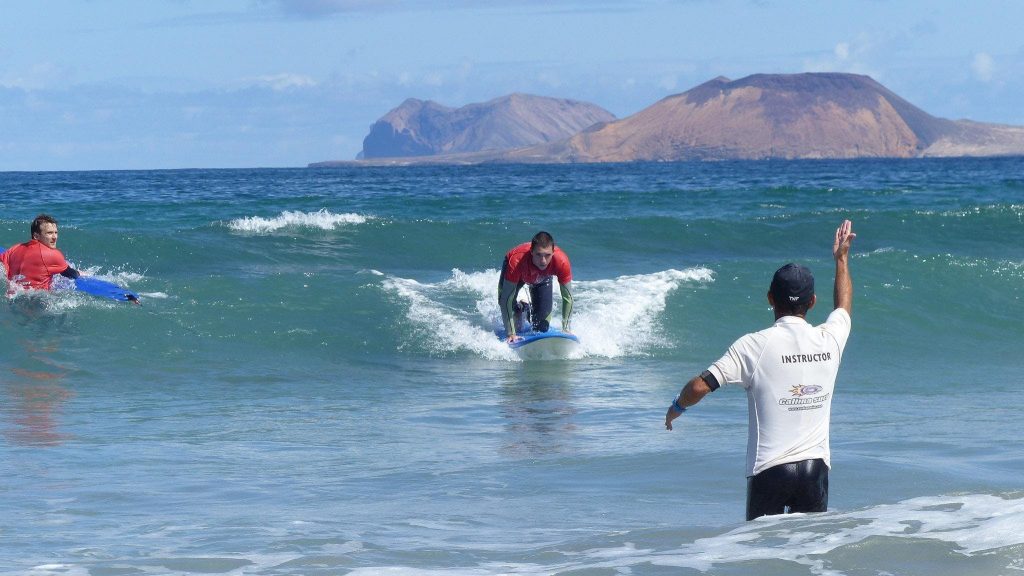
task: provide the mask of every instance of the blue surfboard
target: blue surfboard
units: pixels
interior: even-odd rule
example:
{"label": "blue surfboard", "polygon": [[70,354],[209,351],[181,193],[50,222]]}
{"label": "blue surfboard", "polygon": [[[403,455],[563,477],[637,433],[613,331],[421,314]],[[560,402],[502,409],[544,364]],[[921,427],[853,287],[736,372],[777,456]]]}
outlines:
{"label": "blue surfboard", "polygon": [[563,332],[556,328],[552,327],[546,332],[529,332],[522,334],[523,339],[510,343],[509,346],[514,349],[520,348],[539,341],[552,338],[565,339],[577,343],[580,341],[576,335]]}
{"label": "blue surfboard", "polygon": [[76,290],[88,293],[95,296],[107,298],[120,301],[139,301],[138,295],[113,283],[88,276],[81,276],[74,280]]}
{"label": "blue surfboard", "polygon": [[[579,339],[576,335],[564,332],[555,327],[550,327],[547,332],[528,331],[519,334],[523,338],[507,345],[523,359],[563,359],[569,357],[579,348]],[[506,332],[502,329],[495,332],[500,340],[504,341],[506,337]]]}

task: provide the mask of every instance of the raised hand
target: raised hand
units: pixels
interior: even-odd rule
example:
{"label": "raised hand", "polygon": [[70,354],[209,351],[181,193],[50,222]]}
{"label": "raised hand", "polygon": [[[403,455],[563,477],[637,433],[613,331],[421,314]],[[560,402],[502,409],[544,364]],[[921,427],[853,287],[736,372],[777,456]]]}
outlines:
{"label": "raised hand", "polygon": [[844,220],[842,224],[836,229],[835,238],[833,246],[833,255],[835,259],[845,258],[848,254],[853,240],[857,235],[852,230],[852,222],[849,220]]}

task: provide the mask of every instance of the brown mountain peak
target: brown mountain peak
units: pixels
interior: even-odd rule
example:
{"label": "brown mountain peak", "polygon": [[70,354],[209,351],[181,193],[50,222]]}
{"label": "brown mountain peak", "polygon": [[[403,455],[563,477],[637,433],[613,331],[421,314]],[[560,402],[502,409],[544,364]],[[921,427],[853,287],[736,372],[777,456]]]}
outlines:
{"label": "brown mountain peak", "polygon": [[588,103],[516,93],[512,93],[483,103],[474,103],[455,109],[430,101],[408,99],[377,121],[364,141],[362,157],[368,159],[394,157],[408,157],[504,150],[560,140],[568,137],[596,123],[607,122],[615,119],[613,115],[600,107]]}

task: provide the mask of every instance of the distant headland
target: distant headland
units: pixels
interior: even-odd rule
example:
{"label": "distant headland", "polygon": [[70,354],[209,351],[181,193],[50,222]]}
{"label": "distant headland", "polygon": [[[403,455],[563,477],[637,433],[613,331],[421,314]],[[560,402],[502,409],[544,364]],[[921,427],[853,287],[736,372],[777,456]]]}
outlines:
{"label": "distant headland", "polygon": [[593,104],[518,94],[453,110],[429,101],[408,100],[373,124],[358,160],[317,162],[309,167],[372,165],[516,163],[575,163],[718,160],[896,158],[1024,155],[1024,127],[937,118],[919,109],[867,76],[841,73],[808,73],[800,74],[757,74],[733,81],[721,76],[680,94],[670,96],[622,120]]}

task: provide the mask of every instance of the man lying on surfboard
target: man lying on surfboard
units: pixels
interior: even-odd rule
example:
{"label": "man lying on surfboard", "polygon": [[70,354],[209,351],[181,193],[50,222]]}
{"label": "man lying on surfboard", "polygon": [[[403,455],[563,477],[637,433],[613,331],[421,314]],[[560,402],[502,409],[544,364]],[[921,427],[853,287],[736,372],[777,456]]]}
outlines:
{"label": "man lying on surfboard", "polygon": [[35,289],[50,290],[53,276],[59,274],[71,279],[77,279],[81,274],[68,264],[63,255],[56,247],[58,236],[57,220],[46,214],[40,214],[31,223],[31,240],[14,246],[0,254],[0,260],[6,269],[8,281],[25,289]]}
{"label": "man lying on surfboard", "polygon": [[[54,275],[60,275],[76,281],[81,277],[80,272],[69,265],[64,256],[56,247],[58,236],[58,224],[55,218],[46,214],[40,214],[32,222],[30,227],[31,237],[29,241],[14,246],[7,250],[0,249],[0,260],[6,271],[7,278],[10,284],[9,295],[13,292],[15,286],[32,290],[51,290]],[[128,291],[125,299],[138,303],[138,298]]]}
{"label": "man lying on surfboard", "polygon": [[523,309],[522,303],[515,302],[521,286],[530,285],[532,330],[545,333],[549,329],[553,303],[552,277],[557,277],[562,299],[562,330],[568,333],[573,304],[570,286],[572,276],[569,258],[555,243],[553,238],[549,233],[542,231],[537,233],[529,243],[524,243],[513,248],[505,256],[499,281],[499,307],[508,342],[514,342],[522,338],[517,333],[516,317]]}

